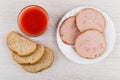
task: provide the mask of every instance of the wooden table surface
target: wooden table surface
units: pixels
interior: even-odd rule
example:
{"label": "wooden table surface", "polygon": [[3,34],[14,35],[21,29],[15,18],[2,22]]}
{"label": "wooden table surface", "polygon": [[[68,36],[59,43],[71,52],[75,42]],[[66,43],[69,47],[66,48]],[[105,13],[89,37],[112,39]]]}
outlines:
{"label": "wooden table surface", "polygon": [[[120,0],[0,0],[0,80],[120,80]],[[60,20],[65,13],[74,8],[78,7],[79,6],[92,6],[100,9],[107,13],[110,16],[114,23],[116,30],[116,40],[115,45],[112,51],[109,56],[102,61],[95,64],[89,65],[82,65],[74,63],[69,60],[62,54],[57,45],[56,38],[56,33],[57,25]],[[39,5],[45,8],[47,11],[49,15],[49,27],[47,31],[41,36],[37,37],[29,37],[25,35],[27,37],[37,42],[37,43],[41,43],[54,49],[55,55],[55,60],[53,65],[48,69],[38,73],[33,74],[25,72],[20,66],[13,61],[11,57],[11,53],[9,49],[7,48],[6,41],[5,41],[7,33],[11,31],[17,31],[23,34],[19,29],[18,25],[17,24],[17,18],[20,11],[23,8],[28,5]]]}

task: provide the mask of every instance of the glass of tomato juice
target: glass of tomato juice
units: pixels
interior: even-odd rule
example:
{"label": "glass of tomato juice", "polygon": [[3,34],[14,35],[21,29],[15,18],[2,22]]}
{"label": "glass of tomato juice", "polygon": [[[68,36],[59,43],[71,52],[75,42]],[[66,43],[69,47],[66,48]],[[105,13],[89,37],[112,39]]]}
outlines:
{"label": "glass of tomato juice", "polygon": [[48,26],[48,15],[46,11],[46,10],[39,6],[35,5],[30,5],[26,7],[22,9],[23,10],[19,13],[18,20],[18,24],[22,32],[29,36],[38,36],[45,32]]}

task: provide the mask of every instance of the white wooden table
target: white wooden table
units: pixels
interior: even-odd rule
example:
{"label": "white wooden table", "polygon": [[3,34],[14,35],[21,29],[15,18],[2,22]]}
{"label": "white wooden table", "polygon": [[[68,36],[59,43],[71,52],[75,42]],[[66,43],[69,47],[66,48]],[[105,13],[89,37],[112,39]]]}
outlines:
{"label": "white wooden table", "polygon": [[[120,80],[120,0],[0,0],[0,80]],[[65,13],[74,8],[79,6],[92,6],[100,9],[104,11],[110,16],[113,21],[115,25],[117,35],[116,38],[116,42],[114,48],[108,57],[102,61],[92,65],[82,65],[74,63],[69,60],[65,57],[63,55],[59,49],[56,42],[56,31],[57,25],[59,21]],[[13,61],[11,57],[11,53],[9,50],[6,45],[6,41],[5,41],[7,33],[14,30],[15,31],[17,31],[23,34],[19,29],[18,25],[17,24],[17,18],[18,14],[22,8],[23,8],[28,5],[39,5],[45,8],[47,11],[49,15],[49,27],[47,31],[41,36],[37,37],[28,37],[30,38],[38,43],[41,43],[54,49],[55,53],[55,60],[53,65],[48,69],[38,73],[33,74],[25,72],[20,66]]]}

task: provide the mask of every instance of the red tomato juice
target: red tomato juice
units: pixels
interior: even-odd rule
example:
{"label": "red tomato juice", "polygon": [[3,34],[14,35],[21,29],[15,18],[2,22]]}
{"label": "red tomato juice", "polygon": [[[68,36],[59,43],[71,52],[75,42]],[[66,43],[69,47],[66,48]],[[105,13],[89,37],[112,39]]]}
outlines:
{"label": "red tomato juice", "polygon": [[48,24],[48,15],[46,11],[42,8],[38,6],[32,5],[30,6],[29,6],[23,9],[20,14],[18,18],[18,22],[19,26],[22,31],[23,32],[28,35],[31,36],[38,36],[45,32],[47,28]]}

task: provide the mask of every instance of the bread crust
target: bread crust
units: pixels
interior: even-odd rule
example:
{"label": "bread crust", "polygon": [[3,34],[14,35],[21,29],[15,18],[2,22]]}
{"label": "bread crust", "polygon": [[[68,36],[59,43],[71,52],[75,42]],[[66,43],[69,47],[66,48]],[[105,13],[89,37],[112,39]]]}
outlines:
{"label": "bread crust", "polygon": [[[41,59],[44,55],[45,49],[43,45],[38,44],[37,46],[38,46],[36,51],[31,54],[32,55],[22,57],[17,54],[13,52],[12,53],[12,57],[13,59],[16,63],[25,65],[28,64],[34,64],[40,61]],[[29,58],[36,57],[34,56],[38,55],[36,58],[32,60]],[[38,54],[39,48],[41,48],[41,52]],[[30,60],[25,60],[28,59]]]}
{"label": "bread crust", "polygon": [[[50,60],[49,61],[50,61],[50,63],[47,63],[47,65],[45,66],[36,70],[32,69],[31,68],[33,68],[35,65],[38,65],[38,64],[41,65],[40,62],[43,61],[46,55],[46,52],[45,54],[40,61],[37,63],[32,65],[21,65],[23,67],[24,70],[31,73],[36,73],[42,71],[48,68],[52,65],[52,63],[54,62],[54,53],[53,50],[47,47],[46,47],[47,49],[51,50],[51,53],[50,54],[51,54]],[[30,66],[31,67],[30,69],[27,69],[27,67],[29,67]],[[26,66],[28,66],[26,67]],[[50,52],[50,51],[49,52]],[[32,67],[31,66],[32,66]]]}
{"label": "bread crust", "polygon": [[[14,31],[13,31],[9,33],[6,38],[6,42],[9,49],[13,52],[14,52],[20,56],[26,56],[30,55],[36,50],[37,46],[37,44],[33,41],[25,37],[18,33]],[[34,44],[34,48],[29,52],[25,54],[22,54],[18,52],[20,51],[16,51],[16,50],[11,48],[9,45],[8,39],[11,34],[15,34],[14,33],[27,40]]]}

